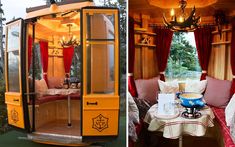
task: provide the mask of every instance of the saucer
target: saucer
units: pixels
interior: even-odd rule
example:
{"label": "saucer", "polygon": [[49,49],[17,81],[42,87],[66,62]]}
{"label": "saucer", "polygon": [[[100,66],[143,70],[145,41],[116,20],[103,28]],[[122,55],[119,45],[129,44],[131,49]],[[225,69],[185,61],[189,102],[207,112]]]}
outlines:
{"label": "saucer", "polygon": [[159,115],[156,109],[156,112],[154,114],[155,117],[159,119],[172,119],[177,118],[180,114],[179,109],[175,109],[175,113],[172,115]]}

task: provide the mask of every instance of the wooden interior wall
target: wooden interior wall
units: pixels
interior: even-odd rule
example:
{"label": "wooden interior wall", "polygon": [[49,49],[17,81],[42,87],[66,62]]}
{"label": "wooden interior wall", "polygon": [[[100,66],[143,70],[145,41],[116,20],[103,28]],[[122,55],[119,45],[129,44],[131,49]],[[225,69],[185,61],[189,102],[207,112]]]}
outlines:
{"label": "wooden interior wall", "polygon": [[[49,52],[48,67],[48,77],[59,77],[64,78],[65,76],[64,64],[63,57],[63,50],[59,44],[58,45],[59,40],[59,37],[57,36],[53,36],[52,42],[49,42],[49,50],[53,50],[52,52],[54,51],[54,53],[50,53]],[[58,54],[55,53],[55,50],[59,52]]]}
{"label": "wooden interior wall", "polygon": [[[218,79],[225,80],[232,80],[232,75],[230,63],[230,58],[231,38],[232,34],[231,33],[231,24],[227,24],[222,26],[222,32],[221,39],[217,29],[217,27],[215,31],[213,31],[213,35],[212,48],[209,64],[208,71],[208,75]],[[156,48],[144,47],[136,46],[135,49],[135,55],[134,74],[134,78],[137,79],[146,79],[151,78],[158,75],[159,74],[156,55]],[[147,15],[135,14],[131,14],[131,16],[135,19],[136,23],[135,24],[135,28],[143,28],[147,29],[148,32],[154,32],[154,28],[148,26],[148,24],[152,22],[151,16]],[[135,33],[135,42],[139,42],[143,36],[137,33]]]}
{"label": "wooden interior wall", "polygon": [[[137,79],[148,79],[156,76],[159,74],[158,69],[156,54],[156,47],[148,46],[141,46],[135,45],[135,54],[134,73],[134,78]],[[135,25],[135,29],[138,28],[142,28],[147,30],[147,32],[150,32],[155,33],[154,28],[150,27],[149,28],[149,24],[151,17],[148,15],[134,14],[133,17],[137,23]],[[139,43],[140,41],[146,34],[143,34],[135,33],[135,43]],[[151,40],[150,44],[155,44],[154,41],[154,36],[151,36]]]}
{"label": "wooden interior wall", "polygon": [[49,50],[56,49],[60,50],[60,51],[59,55],[51,55],[49,51],[48,64],[48,72],[47,74],[48,78],[53,77],[59,77],[64,78],[65,74],[64,68],[63,55],[63,50],[62,50],[60,45],[59,44],[59,36],[53,36],[53,34],[52,34],[49,36],[43,32],[41,32],[36,26],[35,34],[36,40],[34,41],[39,42],[41,40],[47,40],[48,42],[48,48]]}
{"label": "wooden interior wall", "polygon": [[211,33],[213,34],[212,49],[209,64],[208,71],[208,75],[218,79],[225,80],[232,80],[232,75],[230,63],[230,57],[231,39],[231,25],[229,24],[227,25],[223,25],[222,28],[222,32],[221,39],[216,27],[216,30]]}
{"label": "wooden interior wall", "polygon": [[[67,114],[68,116],[67,100],[56,100],[58,101],[54,101],[38,105],[36,105],[36,109],[35,113],[36,121],[35,120],[36,129],[41,126],[50,122],[52,122],[56,120],[67,120],[68,118]],[[80,100],[71,100],[71,119],[72,121],[76,120],[80,120],[81,116],[80,109]],[[32,107],[33,106],[29,105],[29,116],[31,116],[32,116]],[[32,125],[32,118],[30,117],[30,122]]]}

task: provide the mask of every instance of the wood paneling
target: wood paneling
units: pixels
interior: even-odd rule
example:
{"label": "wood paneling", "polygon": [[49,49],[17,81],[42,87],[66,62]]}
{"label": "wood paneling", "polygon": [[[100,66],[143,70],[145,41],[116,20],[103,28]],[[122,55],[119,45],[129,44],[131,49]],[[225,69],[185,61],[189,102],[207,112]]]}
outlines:
{"label": "wood paneling", "polygon": [[230,25],[224,25],[221,37],[221,39],[219,33],[216,31],[213,32],[212,50],[211,54],[210,59],[208,70],[208,75],[218,79],[225,80],[231,80],[232,78],[231,68],[230,63],[230,47],[231,47],[230,43],[222,43],[225,42],[230,42],[231,40],[231,31],[229,31],[231,27]]}
{"label": "wood paneling", "polygon": [[[170,11],[173,7],[175,10],[177,15],[178,15],[180,14],[180,10],[178,0],[166,0],[168,1],[160,0],[129,0],[129,14],[138,13],[149,15],[153,18],[157,18],[162,25],[163,25],[162,19],[163,13],[165,13],[167,18],[170,17]],[[215,11],[220,10],[224,11],[227,16],[235,16],[235,13],[234,8],[235,10],[234,0],[199,0],[195,1],[191,0],[192,1],[188,0],[187,5],[185,10],[186,14],[190,14],[191,10],[192,12],[192,7],[195,6],[196,8],[196,15],[200,15],[202,19],[201,18],[202,22],[200,23],[204,23],[208,16],[209,17],[213,17]],[[214,19],[211,19],[210,23],[214,23]]]}
{"label": "wood paneling", "polygon": [[[35,115],[36,119],[35,123],[36,127],[36,129],[48,123],[58,120],[68,120],[68,113],[67,100],[57,100],[59,101],[54,101],[38,105],[36,107]],[[81,113],[80,104],[80,100],[71,100],[71,119],[72,121],[76,120],[76,121],[80,120]],[[32,107],[30,104],[29,109],[30,119],[31,125],[32,123]]]}
{"label": "wood paneling", "polygon": [[49,57],[48,64],[48,78],[51,77],[59,77],[63,78],[65,77],[64,64],[63,57]]}
{"label": "wood paneling", "polygon": [[[156,54],[156,48],[142,46],[135,46],[135,58],[134,71],[134,75],[135,79],[138,79],[142,78],[147,79],[154,77],[158,75],[158,70]],[[149,32],[154,32],[153,28],[150,28],[149,25],[150,19],[151,19],[149,15],[134,15],[134,19],[136,20],[140,20],[142,24],[141,25],[137,24],[136,23],[135,28],[138,27],[144,28]],[[141,34],[135,33],[135,43],[138,43],[142,38],[142,37],[147,34]],[[154,44],[154,36],[151,36],[151,44]]]}
{"label": "wood paneling", "polygon": [[[232,80],[232,75],[230,61],[231,35],[231,25],[229,24],[227,25],[222,26],[222,32],[221,39],[217,29],[213,32],[212,51],[211,53],[208,70],[208,75],[218,79],[225,80]],[[139,79],[143,78],[146,79],[151,78],[158,75],[159,74],[158,69],[156,54],[156,48],[139,47],[135,47],[135,56],[134,75],[135,79]],[[152,23],[153,19],[147,15],[136,14],[132,14],[132,15],[136,21],[142,23],[142,26],[138,25],[140,24],[135,24],[135,27],[141,27],[145,28],[150,32],[154,32],[153,28],[148,27],[146,24]],[[137,34],[135,34],[135,41],[137,42],[141,39],[141,35]]]}
{"label": "wood paneling", "polygon": [[81,124],[80,120],[72,120],[72,127],[68,127],[67,125],[67,121],[65,120],[55,120],[57,121],[50,122],[42,126],[37,129],[37,132],[44,133],[56,134],[65,135],[79,136],[81,135],[80,133],[81,127],[80,129],[80,124]]}

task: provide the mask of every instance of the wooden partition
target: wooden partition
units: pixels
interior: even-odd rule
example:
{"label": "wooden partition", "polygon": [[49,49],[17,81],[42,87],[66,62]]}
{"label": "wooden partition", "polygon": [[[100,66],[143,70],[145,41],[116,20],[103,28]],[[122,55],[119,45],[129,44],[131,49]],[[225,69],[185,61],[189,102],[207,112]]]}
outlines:
{"label": "wooden partition", "polygon": [[211,33],[213,34],[212,49],[209,64],[208,71],[208,75],[218,79],[225,80],[232,80],[232,75],[230,61],[230,57],[231,39],[231,35],[232,37],[231,30],[231,25],[229,24],[227,25],[223,25],[222,28],[221,38],[217,28]]}
{"label": "wooden partition", "polygon": [[[149,15],[145,15],[139,14],[141,15],[134,14],[133,17],[135,20],[135,54],[134,73],[134,78],[137,79],[146,79],[154,77],[158,75],[159,74],[158,70],[158,66],[157,62],[156,53],[155,36],[156,36],[154,28],[149,26],[149,21],[150,23],[151,18]],[[142,42],[144,38],[148,38],[150,39],[150,43],[147,45],[143,43]]]}

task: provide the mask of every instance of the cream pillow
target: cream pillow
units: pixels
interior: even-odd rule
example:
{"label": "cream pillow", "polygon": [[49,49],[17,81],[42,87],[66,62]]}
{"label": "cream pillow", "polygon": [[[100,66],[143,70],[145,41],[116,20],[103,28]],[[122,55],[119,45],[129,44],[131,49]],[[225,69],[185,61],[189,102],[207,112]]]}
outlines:
{"label": "cream pillow", "polygon": [[235,93],[230,100],[228,104],[225,109],[225,118],[227,126],[231,126],[232,122],[233,115],[235,114],[235,106],[234,108],[235,104]]}
{"label": "cream pillow", "polygon": [[139,123],[139,111],[137,106],[133,98],[129,92],[128,93],[128,108],[129,116],[130,116],[132,117],[128,119],[130,119],[135,123]]}
{"label": "cream pillow", "polygon": [[41,88],[40,80],[35,80],[35,91],[36,93],[40,93],[42,91]]}
{"label": "cream pillow", "polygon": [[179,92],[179,85],[177,80],[176,80],[170,82],[166,82],[159,80],[158,81],[161,94],[162,93],[175,93]]}
{"label": "cream pillow", "polygon": [[43,79],[41,79],[40,82],[43,93],[44,92],[48,90],[48,87],[46,81]]}
{"label": "cream pillow", "polygon": [[40,79],[42,80],[35,80],[35,92],[41,94],[45,93],[48,89],[47,85],[44,79]]}
{"label": "cream pillow", "polygon": [[191,80],[187,79],[186,81],[185,88],[185,92],[192,92],[201,93],[201,94],[205,91],[207,83],[207,80],[198,81],[194,80]]}

